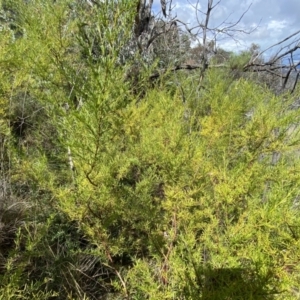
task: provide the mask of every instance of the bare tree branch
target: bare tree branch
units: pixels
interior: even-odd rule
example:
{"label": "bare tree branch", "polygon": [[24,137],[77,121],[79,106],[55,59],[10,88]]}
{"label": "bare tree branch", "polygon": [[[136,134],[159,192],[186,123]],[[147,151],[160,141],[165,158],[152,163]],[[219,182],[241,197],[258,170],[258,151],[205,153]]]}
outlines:
{"label": "bare tree branch", "polygon": [[[253,60],[253,62],[258,58],[262,56],[262,54],[263,54],[269,50],[275,47],[280,45],[288,40],[289,40],[293,37],[299,34],[300,32],[300,30],[297,31],[289,36],[285,38],[279,42],[276,43],[270,46],[261,52],[259,53],[258,54]],[[282,47],[281,50],[283,49]]]}
{"label": "bare tree branch", "polygon": [[[172,72],[180,70],[190,70],[188,71],[199,69],[203,66],[201,65],[197,65],[185,64],[181,64],[183,65],[179,65],[172,68],[165,69],[161,69],[160,71],[153,74],[148,78],[151,79],[155,79],[160,77],[168,72]],[[216,65],[209,65],[208,68],[225,68],[228,66],[225,64],[220,64]]]}
{"label": "bare tree branch", "polygon": [[[300,65],[300,61],[296,62],[294,58],[297,53],[300,49],[300,29],[292,34],[285,38],[261,51],[250,60],[244,67],[244,71],[259,72],[266,72],[281,78],[282,82],[281,90],[287,89],[286,88],[289,80],[292,74],[296,74],[294,82],[290,92],[294,92],[299,76],[299,72],[298,68]],[[280,46],[276,51],[275,55],[272,56],[269,60],[265,60],[263,56],[267,52],[277,48],[279,45]],[[289,61],[289,64],[283,63],[285,61]],[[276,70],[280,70],[281,72],[276,72]]]}

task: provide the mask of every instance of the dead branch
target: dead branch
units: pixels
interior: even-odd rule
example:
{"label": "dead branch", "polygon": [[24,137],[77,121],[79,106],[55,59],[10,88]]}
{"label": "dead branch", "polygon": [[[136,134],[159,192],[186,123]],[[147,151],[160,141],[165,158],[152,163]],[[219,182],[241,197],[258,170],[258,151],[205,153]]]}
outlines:
{"label": "dead branch", "polygon": [[[288,80],[293,72],[296,73],[296,77],[294,81],[293,85],[291,89],[291,93],[294,92],[299,76],[299,72],[298,67],[300,66],[300,62],[295,62],[294,57],[300,48],[300,29],[292,34],[278,42],[268,47],[260,52],[249,61],[249,63],[244,66],[243,70],[249,72],[266,72],[281,78],[283,81],[281,88],[281,90],[286,89]],[[279,46],[280,46],[273,57],[266,61],[263,59],[263,55],[268,51],[274,50]],[[282,63],[288,60],[290,64]],[[280,69],[280,73],[275,71],[279,71]]]}
{"label": "dead branch", "polygon": [[[160,77],[169,72],[173,72],[181,70],[194,70],[199,69],[203,66],[201,65],[197,65],[185,64],[181,64],[183,65],[179,65],[172,68],[165,69],[161,69],[160,71],[153,74],[148,78],[151,79],[156,79]],[[208,65],[208,68],[225,68],[228,66],[225,64],[220,64],[216,65]]]}
{"label": "dead branch", "polygon": [[[259,53],[258,54],[253,60],[253,62],[258,58],[260,57],[266,52],[277,46],[278,46],[289,40],[293,37],[299,34],[300,32],[300,30],[297,31],[289,36],[278,42],[270,46]],[[279,50],[280,51],[284,48],[286,47],[284,47]]]}

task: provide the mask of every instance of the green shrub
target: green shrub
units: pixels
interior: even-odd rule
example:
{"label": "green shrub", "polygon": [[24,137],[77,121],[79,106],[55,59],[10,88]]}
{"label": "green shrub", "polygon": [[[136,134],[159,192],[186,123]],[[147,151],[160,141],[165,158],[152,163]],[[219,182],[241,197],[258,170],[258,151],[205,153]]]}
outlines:
{"label": "green shrub", "polygon": [[[289,103],[284,103],[270,93],[244,80],[230,83],[212,72],[207,78],[207,88],[199,101],[210,107],[206,114],[191,113],[189,118],[184,117],[185,108],[179,96],[170,97],[167,93],[155,90],[149,92],[144,100],[137,105],[133,102],[121,108],[113,103],[122,102],[123,92],[118,95],[114,89],[114,102],[110,105],[101,94],[95,102],[66,117],[64,129],[68,132],[66,142],[72,150],[76,171],[77,189],[72,192],[72,187],[62,186],[54,190],[60,208],[72,219],[76,220],[91,242],[96,245],[99,256],[115,271],[123,294],[138,299],[148,298],[155,299],[181,298],[186,299],[254,299],[282,297],[284,290],[287,298],[291,295],[291,287],[298,285],[297,264],[299,211],[292,206],[298,194],[298,162],[292,157],[299,138],[296,130],[292,135],[288,129],[298,118],[296,113],[288,109]],[[275,153],[280,153],[280,158],[274,161]]]}

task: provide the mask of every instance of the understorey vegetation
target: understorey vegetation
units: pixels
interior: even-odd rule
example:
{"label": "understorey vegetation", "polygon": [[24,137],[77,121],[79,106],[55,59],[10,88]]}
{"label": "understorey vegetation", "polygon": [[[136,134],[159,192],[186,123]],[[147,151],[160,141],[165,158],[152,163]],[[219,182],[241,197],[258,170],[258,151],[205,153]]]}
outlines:
{"label": "understorey vegetation", "polygon": [[[1,5],[0,36],[0,300],[17,299],[105,299],[109,300],[130,299],[233,299],[298,299],[300,295],[300,164],[299,102],[300,91],[297,85],[297,65],[286,66],[285,77],[280,79],[271,72],[278,62],[264,62],[257,44],[239,54],[230,53],[207,41],[209,33],[203,32],[205,37],[197,47],[192,47],[188,30],[180,30],[177,20],[151,17],[145,24],[147,10],[141,8],[142,1],[101,1],[3,0]],[[208,4],[207,21],[214,2],[210,0]],[[167,18],[167,11],[162,0],[162,13]]]}

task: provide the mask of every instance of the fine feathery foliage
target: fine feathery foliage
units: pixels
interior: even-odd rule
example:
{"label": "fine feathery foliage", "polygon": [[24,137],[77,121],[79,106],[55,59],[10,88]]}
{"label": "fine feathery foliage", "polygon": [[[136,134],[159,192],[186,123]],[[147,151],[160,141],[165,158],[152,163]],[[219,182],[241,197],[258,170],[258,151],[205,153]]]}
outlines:
{"label": "fine feathery foliage", "polygon": [[298,286],[299,216],[297,204],[299,177],[297,155],[298,134],[296,126],[298,115],[289,108],[290,104],[246,81],[231,82],[212,72],[207,79],[207,88],[198,101],[198,110],[194,111],[182,104],[180,93],[171,97],[165,91],[150,91],[141,103],[132,102],[123,107],[126,90],[107,89],[114,96],[100,94],[80,109],[65,115],[62,123],[57,124],[57,128],[61,128],[65,145],[71,149],[75,169],[70,171],[70,183],[61,184],[61,172],[53,172],[47,166],[47,161],[37,157],[29,168],[37,181],[54,195],[57,207],[75,221],[94,247],[94,255],[100,257],[103,265],[111,268],[115,282],[113,286],[125,297],[140,299],[148,298],[155,299],[183,298],[198,299],[218,299],[243,297],[249,299],[271,299],[276,296],[292,295],[292,287]]}
{"label": "fine feathery foliage", "polygon": [[104,1],[92,6],[76,1],[3,1],[0,49],[0,129],[1,153],[0,183],[6,188],[0,189],[0,299],[235,299],[298,299],[300,283],[299,256],[300,251],[299,164],[299,114],[290,95],[275,96],[271,91],[246,79],[238,79],[226,70],[209,70],[199,85],[199,74],[166,72],[165,77],[150,83],[148,79],[153,66],[146,67],[132,82],[127,76],[139,62],[139,55],[121,62],[120,55],[132,36],[134,1]]}

